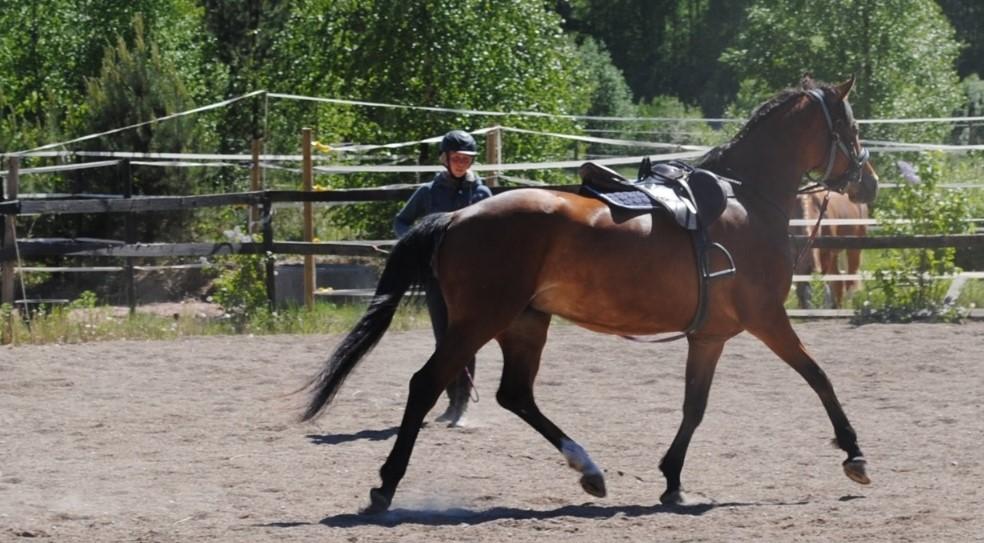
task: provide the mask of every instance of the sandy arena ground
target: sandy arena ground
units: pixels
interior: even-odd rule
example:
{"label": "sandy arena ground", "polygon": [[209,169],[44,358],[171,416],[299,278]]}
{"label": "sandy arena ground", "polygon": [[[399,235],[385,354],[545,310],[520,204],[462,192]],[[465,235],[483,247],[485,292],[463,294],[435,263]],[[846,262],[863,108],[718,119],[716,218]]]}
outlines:
{"label": "sandy arena ground", "polygon": [[[480,402],[471,406],[471,427],[453,430],[432,422],[424,429],[390,513],[374,517],[357,515],[393,442],[410,376],[431,352],[430,331],[390,333],[345,385],[331,410],[315,424],[294,423],[301,398],[288,395],[319,368],[339,336],[218,337],[168,342],[113,342],[78,345],[0,348],[0,541],[137,541],[141,542],[386,541],[522,543],[536,541],[984,541],[984,322],[961,325],[873,325],[855,328],[841,322],[803,322],[796,327],[830,377],[860,437],[874,484],[863,488],[841,474],[842,453],[828,445],[833,433],[819,401],[803,380],[747,333],[730,342],[719,366],[707,414],[692,443],[684,474],[684,487],[715,501],[715,505],[674,509],[658,504],[664,483],[657,465],[679,424],[685,344],[643,345],[554,324],[536,390],[542,410],[583,445],[606,474],[609,497],[597,500],[580,491],[576,475],[542,437],[494,402],[501,362],[495,343],[480,352],[477,380]],[[444,409],[443,398],[428,420]]]}

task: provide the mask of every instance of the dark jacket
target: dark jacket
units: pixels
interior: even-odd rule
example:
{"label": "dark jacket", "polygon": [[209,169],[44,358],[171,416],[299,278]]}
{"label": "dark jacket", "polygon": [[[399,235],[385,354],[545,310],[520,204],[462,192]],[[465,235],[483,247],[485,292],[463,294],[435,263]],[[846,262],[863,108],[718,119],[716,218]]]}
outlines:
{"label": "dark jacket", "polygon": [[447,171],[439,172],[433,180],[420,186],[414,193],[406,204],[396,216],[394,222],[394,229],[398,237],[402,237],[416,220],[432,213],[454,211],[492,196],[490,189],[483,184],[482,180],[469,170],[461,184],[460,190],[452,181]]}

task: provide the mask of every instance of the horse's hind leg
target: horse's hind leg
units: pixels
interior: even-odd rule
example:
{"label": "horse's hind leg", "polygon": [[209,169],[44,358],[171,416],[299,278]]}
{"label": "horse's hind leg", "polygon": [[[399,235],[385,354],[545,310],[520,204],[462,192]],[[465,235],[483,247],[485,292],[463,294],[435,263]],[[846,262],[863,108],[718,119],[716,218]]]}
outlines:
{"label": "horse's hind leg", "polygon": [[857,442],[857,436],[836,396],[832,385],[825,373],[806,351],[787,318],[777,314],[774,319],[764,319],[761,326],[747,326],[748,331],[760,339],[774,352],[801,375],[818,395],[834,428],[837,446],[849,455],[843,463],[843,469],[848,477],[861,484],[867,484],[871,481],[866,474],[866,462]]}
{"label": "horse's hind leg", "polygon": [[686,380],[682,422],[670,447],[660,463],[660,468],[667,482],[666,491],[659,497],[662,503],[668,505],[683,505],[687,503],[681,487],[681,474],[689,444],[693,434],[703,418],[711,385],[717,362],[722,352],[725,339],[696,338],[690,337],[686,370]]}
{"label": "horse's hind leg", "polygon": [[362,512],[369,513],[379,513],[388,509],[400,481],[404,475],[417,437],[425,416],[434,406],[442,392],[451,380],[462,371],[465,361],[473,357],[479,348],[495,335],[483,325],[452,325],[448,329],[447,335],[424,366],[411,377],[406,406],[396,441],[387,459],[380,470],[382,485],[370,492],[370,505]]}
{"label": "horse's hind leg", "polygon": [[504,355],[502,378],[496,399],[503,407],[516,414],[542,435],[562,453],[570,466],[582,474],[580,481],[582,488],[592,496],[603,497],[607,494],[603,475],[584,449],[569,437],[541,413],[534,399],[533,386],[539,367],[541,355],[550,321],[550,315],[528,308],[509,328],[497,337]]}

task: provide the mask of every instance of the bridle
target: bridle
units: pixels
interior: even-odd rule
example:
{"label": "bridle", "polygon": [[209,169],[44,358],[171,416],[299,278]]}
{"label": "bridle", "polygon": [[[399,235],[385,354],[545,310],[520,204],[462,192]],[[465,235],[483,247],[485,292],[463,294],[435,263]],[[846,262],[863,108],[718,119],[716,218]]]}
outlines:
{"label": "bridle", "polygon": [[[811,89],[806,91],[808,97],[818,102],[821,106],[830,136],[830,145],[827,155],[825,174],[820,178],[811,178],[808,173],[803,176],[807,181],[814,184],[813,188],[820,187],[837,192],[843,192],[849,184],[860,182],[864,165],[869,160],[869,151],[862,146],[859,152],[855,151],[854,146],[845,143],[840,132],[836,129],[824,97],[823,89]],[[835,179],[831,179],[831,175],[838,152],[844,155],[850,165],[849,169]],[[810,192],[808,190],[799,192]]]}
{"label": "bridle", "polygon": [[[830,146],[827,154],[826,169],[823,177],[816,179],[810,177],[808,173],[803,176],[812,185],[798,191],[800,194],[828,190],[820,207],[817,220],[807,241],[801,250],[794,264],[794,269],[798,268],[803,258],[812,245],[819,231],[819,228],[829,202],[829,191],[833,191],[843,193],[849,184],[860,182],[864,165],[869,160],[869,151],[861,145],[860,152],[855,151],[853,145],[846,145],[840,133],[835,127],[821,89],[811,89],[806,91],[808,97],[818,102],[821,106],[830,136]],[[847,171],[834,180],[830,179],[835,160],[838,152],[842,153],[850,165]]]}

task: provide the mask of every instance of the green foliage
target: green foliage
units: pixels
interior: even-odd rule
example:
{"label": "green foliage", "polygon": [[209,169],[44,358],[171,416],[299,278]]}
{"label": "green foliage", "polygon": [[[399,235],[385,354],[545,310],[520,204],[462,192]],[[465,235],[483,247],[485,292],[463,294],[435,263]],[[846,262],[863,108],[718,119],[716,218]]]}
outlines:
{"label": "green foliage", "polygon": [[[190,98],[174,65],[162,55],[155,44],[147,41],[143,19],[138,14],[133,21],[132,43],[120,38],[115,47],[107,49],[99,77],[87,80],[86,98],[82,122],[86,133],[95,133],[151,120],[190,108]],[[72,173],[70,191],[78,192],[121,194],[127,191],[127,177],[131,177],[134,194],[148,195],[181,195],[195,192],[192,173],[189,169],[133,166],[127,171],[85,170]],[[193,119],[185,117],[148,125],[84,142],[82,146],[95,150],[115,150],[141,152],[187,152],[200,150],[202,142],[198,127]],[[144,241],[184,238],[189,215],[185,213],[168,213],[157,216],[137,218],[137,237]],[[85,219],[78,234],[119,239],[123,237],[122,219],[104,215]]]}
{"label": "green foliage", "polygon": [[[70,127],[82,113],[87,78],[95,76],[101,68],[105,49],[119,37],[127,41],[133,38],[132,18],[140,13],[150,29],[166,32],[185,48],[189,45],[183,38],[180,20],[194,14],[189,5],[190,0],[41,0],[26,2],[19,0],[0,0],[0,65],[0,148],[23,149],[56,139],[63,132],[63,124]],[[20,132],[18,128],[30,127],[27,133]]]}
{"label": "green foliage", "polygon": [[676,96],[691,106],[696,105],[712,116],[718,116],[735,92],[735,77],[731,66],[721,64],[718,60],[721,51],[732,41],[735,34],[743,25],[744,12],[751,0],[573,0],[557,2],[561,10],[568,16],[567,28],[590,35],[608,47],[616,64],[627,76],[627,81],[638,100],[648,101],[660,95]]}
{"label": "green foliage", "polygon": [[955,28],[957,37],[964,45],[959,56],[956,67],[961,76],[967,76],[975,73],[979,74],[984,73],[984,40],[980,39],[984,32],[984,3],[974,0],[937,0],[948,19]]}
{"label": "green foliage", "polygon": [[[12,342],[16,344],[38,344],[71,343],[117,340],[172,340],[183,337],[248,333],[253,334],[333,334],[349,332],[365,311],[365,305],[339,305],[318,303],[313,311],[300,307],[289,307],[273,312],[265,308],[259,310],[238,326],[229,319],[202,318],[191,315],[163,316],[138,312],[131,316],[107,306],[67,310],[59,309],[36,315],[29,323],[11,312],[9,304],[0,305],[0,323],[12,330]],[[406,304],[396,315],[390,330],[422,329],[429,326],[429,318],[422,305]]]}
{"label": "green foliage", "polygon": [[255,314],[265,308],[268,304],[265,290],[264,267],[266,257],[258,255],[240,255],[234,257],[230,257],[230,261],[225,264],[229,267],[214,281],[215,292],[213,298],[231,318],[238,328]]}
{"label": "green foliage", "polygon": [[75,309],[94,309],[97,305],[98,300],[95,292],[88,290],[81,292],[76,299],[71,302],[68,307],[70,310]]}
{"label": "green foliage", "polygon": [[[613,65],[608,51],[591,38],[585,38],[578,48],[581,59],[589,73],[588,79],[594,82],[594,91],[586,114],[591,116],[606,117],[628,117],[637,115],[636,107],[632,102],[632,93],[625,81],[623,74]],[[602,131],[602,137],[617,137],[631,139],[635,138],[635,133],[626,131],[626,123],[614,121],[594,121],[589,124],[593,130]],[[616,154],[623,150],[600,144],[589,144],[586,152],[592,155]]]}
{"label": "green foliage", "polygon": [[[953,29],[933,0],[894,0],[882,2],[863,0],[834,0],[819,2],[804,0],[756,0],[748,10],[746,20],[735,41],[722,55],[721,60],[740,76],[742,84],[737,102],[742,105],[759,102],[779,89],[794,85],[805,72],[811,72],[819,79],[840,81],[855,73],[858,79],[851,101],[858,118],[882,118],[948,116],[960,104],[961,96],[954,64],[960,50]],[[864,127],[864,138],[902,141],[939,141],[949,130],[941,125],[924,124],[897,126],[874,125]]]}
{"label": "green foliage", "polygon": [[[581,66],[580,57],[572,41],[563,35],[558,16],[538,1],[490,2],[483,0],[428,0],[409,3],[398,0],[373,0],[362,2],[321,2],[324,18],[303,32],[315,33],[307,43],[312,65],[338,82],[338,93],[377,102],[505,111],[534,111],[565,114],[587,112],[595,86]],[[511,116],[488,119],[461,114],[426,114],[413,110],[373,108],[358,111],[358,124],[336,116],[339,125],[319,127],[319,139],[366,141],[405,141],[438,136],[455,127],[471,130],[496,123],[541,131],[571,132],[576,126],[573,120]],[[569,142],[537,135],[508,133],[503,142],[503,159],[508,162],[538,161],[570,153]],[[331,213],[341,226],[355,226],[365,234],[391,236],[391,218],[396,206],[370,209],[350,206]],[[411,164],[437,164],[437,145],[422,145],[398,161]],[[364,175],[346,175],[325,180],[325,185],[355,187],[379,184],[378,178]],[[429,176],[404,175],[387,181],[413,183],[429,180]],[[518,174],[539,179],[565,177],[559,172],[537,172]]]}
{"label": "green foliage", "polygon": [[[875,279],[867,282],[864,290],[855,301],[857,309],[855,320],[859,322],[908,322],[914,320],[935,320],[950,321],[960,318],[958,307],[943,299],[949,282],[930,278],[951,275],[958,271],[954,263],[956,252],[954,248],[936,249],[885,250],[878,256],[878,263],[871,269]],[[969,209],[965,191],[939,188],[941,181],[949,178],[944,157],[937,153],[928,153],[920,156],[915,166],[916,177],[904,172],[898,189],[882,192],[876,215],[884,223],[880,231],[885,235],[955,234],[968,232]],[[908,166],[900,163],[900,169],[906,170]]]}
{"label": "green foliage", "polygon": [[[275,259],[273,254],[263,255],[238,255],[226,257],[218,265],[225,267],[213,284],[214,289],[213,300],[221,306],[237,331],[242,331],[247,322],[267,310],[269,303],[266,293],[265,280],[265,265],[268,259]],[[250,237],[243,234],[236,228],[225,233],[232,242],[252,241]]]}
{"label": "green foliage", "polygon": [[609,51],[602,45],[593,39],[586,37],[578,47],[582,63],[589,72],[588,79],[594,83],[594,90],[591,96],[590,105],[585,114],[593,116],[631,116],[636,115],[636,109],[632,100],[632,94],[621,71],[613,65]]}
{"label": "green foliage", "polygon": [[[291,3],[268,0],[252,0],[248,2],[237,0],[200,0],[204,8],[204,25],[213,39],[204,44],[208,55],[219,60],[225,72],[216,87],[224,97],[239,96],[255,90],[267,88],[275,81],[282,62],[287,59],[278,52],[278,42],[289,29],[288,24],[291,11]],[[220,129],[219,151],[225,153],[249,152],[250,139],[264,137],[264,112],[262,99],[253,99],[218,112]]]}
{"label": "green foliage", "polygon": [[[972,74],[961,81],[961,87],[964,97],[963,105],[961,109],[955,112],[955,116],[976,117],[984,115],[984,83],[976,74]],[[951,138],[954,143],[962,145],[979,145],[984,143],[984,130],[979,123],[966,123],[954,126]]]}
{"label": "green foliage", "polygon": [[[637,125],[640,129],[648,131],[648,138],[654,141],[672,142],[681,144],[698,145],[718,145],[725,139],[726,132],[717,131],[704,122],[684,121],[651,121]],[[643,103],[638,106],[640,115],[646,117],[657,117],[683,119],[700,119],[704,117],[703,113],[697,108],[688,106],[679,99],[669,96],[657,96],[647,103]]]}

